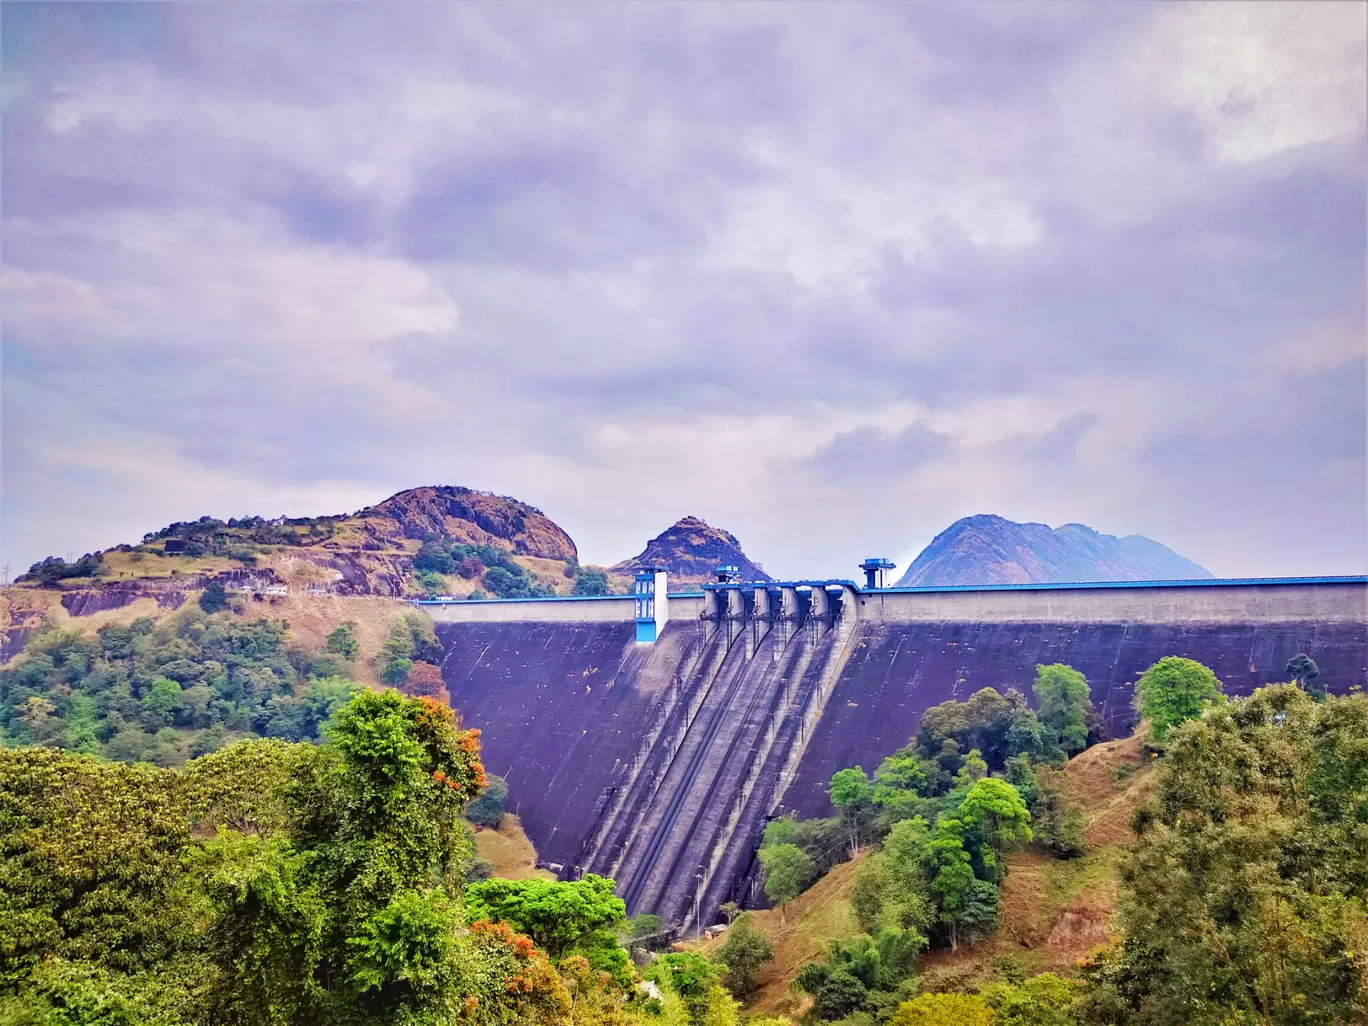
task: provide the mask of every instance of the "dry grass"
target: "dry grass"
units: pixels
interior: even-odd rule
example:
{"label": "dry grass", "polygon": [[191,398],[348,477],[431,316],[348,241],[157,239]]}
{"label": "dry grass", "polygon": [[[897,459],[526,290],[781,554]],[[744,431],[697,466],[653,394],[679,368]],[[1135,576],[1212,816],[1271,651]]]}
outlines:
{"label": "dry grass", "polygon": [[1064,768],[1065,784],[1069,793],[1085,812],[1085,844],[1090,851],[1110,845],[1127,843],[1134,838],[1129,824],[1134,811],[1147,799],[1154,782],[1153,771],[1158,761],[1142,752],[1144,736],[1138,733],[1125,738],[1096,745],[1070,760]]}
{"label": "dry grass", "polygon": [[249,602],[241,616],[247,619],[266,617],[286,619],[296,642],[311,650],[322,650],[328,634],[343,622],[355,622],[360,652],[355,664],[356,680],[373,685],[379,684],[371,662],[381,649],[396,616],[410,612],[414,609],[404,600],[374,596],[316,596],[292,594],[288,596],[275,596],[266,602]]}
{"label": "dry grass", "polygon": [[158,556],[136,552],[122,552],[116,549],[104,553],[104,566],[109,573],[99,581],[127,580],[137,578],[167,578],[176,574],[189,575],[220,572],[227,569],[241,568],[242,564],[228,558],[211,556],[191,557],[182,555]]}
{"label": "dry grass", "polygon": [[535,868],[536,856],[535,849],[523,830],[517,816],[506,814],[497,829],[477,828],[475,839],[476,854],[492,863],[494,867],[493,876],[514,880],[538,878],[555,879],[555,874]]}
{"label": "dry grass", "polygon": [[153,599],[143,598],[120,608],[98,612],[87,616],[73,617],[61,605],[62,592],[56,590],[20,587],[11,587],[0,590],[0,631],[7,637],[10,629],[38,626],[46,617],[60,630],[95,631],[109,624],[126,625],[141,617],[161,618],[170,612],[157,604]]}
{"label": "dry grass", "polygon": [[[782,917],[778,910],[762,910],[751,913],[753,926],[770,940],[774,948],[774,960],[762,970],[759,989],[746,1010],[766,1014],[795,1014],[801,1011],[801,999],[790,993],[789,984],[802,966],[825,955],[831,941],[857,936],[861,931],[850,904],[850,897],[857,878],[858,866],[864,856],[862,852],[853,860],[839,865],[791,903]],[[725,942],[725,935],[697,945],[700,950],[711,954]]]}

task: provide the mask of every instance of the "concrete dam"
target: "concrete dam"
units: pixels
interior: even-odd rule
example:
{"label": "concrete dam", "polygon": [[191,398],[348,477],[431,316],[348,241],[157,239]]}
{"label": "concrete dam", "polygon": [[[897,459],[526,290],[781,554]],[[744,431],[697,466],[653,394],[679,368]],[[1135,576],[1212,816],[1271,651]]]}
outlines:
{"label": "concrete dam", "polygon": [[695,592],[668,595],[664,573],[645,573],[632,596],[423,603],[447,652],[442,667],[452,703],[483,735],[486,767],[509,780],[509,809],[519,815],[541,858],[566,878],[593,872],[614,877],[631,914],[653,911],[675,927],[713,920],[722,901],[749,899],[753,855],[768,817],[793,810],[804,816],[831,815],[825,787],[834,770],[860,763],[868,770],[911,738],[926,708],[984,687],[1030,689],[1037,663],[1066,662],[1082,672],[1112,734],[1129,729],[1134,680],[1165,654],[1192,657],[1212,667],[1231,695],[1284,679],[1287,659],[1303,651],[1318,662],[1323,686],[1339,693],[1368,683],[1368,577],[1346,578],[887,589],[834,580],[757,584],[722,580]]}

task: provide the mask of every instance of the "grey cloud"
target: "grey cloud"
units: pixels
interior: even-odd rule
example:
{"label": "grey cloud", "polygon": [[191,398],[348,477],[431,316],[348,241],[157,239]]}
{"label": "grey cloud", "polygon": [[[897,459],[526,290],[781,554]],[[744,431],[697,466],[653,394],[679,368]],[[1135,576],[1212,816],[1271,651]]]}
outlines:
{"label": "grey cloud", "polygon": [[826,480],[847,483],[862,481],[873,484],[888,476],[906,474],[925,464],[946,456],[951,450],[950,439],[918,422],[892,435],[870,428],[861,428],[838,435],[823,447],[808,461],[808,465]]}
{"label": "grey cloud", "polygon": [[[906,402],[947,416],[973,404],[1032,396],[1060,401],[1100,383],[1144,389],[1152,416],[1065,411],[1063,422],[983,451],[1033,469],[1026,483],[996,494],[991,473],[957,500],[915,493],[916,467],[952,465],[964,455],[923,425],[891,438],[865,425],[777,455],[714,515],[777,566],[840,561],[846,542],[935,534],[941,519],[999,502],[999,513],[1047,519],[1036,507],[1068,499],[1059,519],[1153,536],[1218,569],[1335,562],[1328,544],[1309,544],[1289,518],[1249,514],[1232,485],[1270,463],[1329,477],[1317,516],[1352,570],[1366,561],[1349,537],[1366,526],[1352,382],[1288,381],[1271,358],[1309,328],[1345,313],[1363,335],[1364,210],[1360,131],[1241,164],[1219,159],[1213,126],[1125,77],[1125,63],[1164,8],[1151,5],[580,5],[572,9],[508,4],[389,8],[357,3],[337,8],[5,5],[4,254],[10,271],[69,279],[120,302],[157,290],[173,297],[172,320],[109,325],[44,292],[7,301],[5,377],[71,404],[71,445],[124,431],[227,481],[387,490],[438,478],[511,492],[584,524],[603,491],[668,492],[680,470],[616,469],[601,434],[659,422],[705,432],[722,417],[792,417],[799,423]],[[399,330],[369,347],[373,380],[328,380],[295,347],[327,360],[327,330],[290,323],[288,306],[250,340],[224,335],[206,295],[221,287],[105,228],[117,218],[170,231],[183,222],[248,226],[242,262],[290,252],[364,257],[423,272],[460,312],[450,331]],[[776,527],[775,502],[885,468],[915,521],[874,510],[831,533]],[[43,463],[41,411],[6,408],[6,523],[39,524],[74,486]],[[606,560],[640,548],[637,534],[680,515],[663,496],[609,536],[588,528]],[[1141,436],[1113,473],[1079,461],[1080,438],[1095,429]],[[983,240],[1025,215],[1039,235],[1024,245]],[[1173,512],[1196,494],[1214,517],[1204,528]],[[1216,521],[1242,517],[1244,554],[1227,547]],[[41,557],[41,532],[25,534],[15,561]],[[101,495],[135,487],[112,473],[90,487]],[[234,295],[247,312],[278,296]],[[1143,496],[1148,479],[1186,483]],[[148,526],[169,518],[149,499]],[[395,402],[394,386],[423,399]]]}

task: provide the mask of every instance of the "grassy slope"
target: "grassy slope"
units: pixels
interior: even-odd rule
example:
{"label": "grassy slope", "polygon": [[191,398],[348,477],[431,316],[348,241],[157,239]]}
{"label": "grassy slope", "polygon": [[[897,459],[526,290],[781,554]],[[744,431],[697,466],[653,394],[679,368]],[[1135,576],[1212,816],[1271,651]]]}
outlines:
{"label": "grassy slope", "polygon": [[[831,940],[854,936],[860,931],[849,901],[862,853],[853,860],[837,866],[791,904],[781,918],[779,910],[765,910],[752,913],[755,926],[772,941],[775,953],[774,960],[762,970],[760,988],[747,1010],[769,1014],[795,1014],[800,1011],[799,1002],[789,991],[789,983],[805,963],[824,956]],[[697,946],[711,954],[724,943],[725,935]]]}
{"label": "grassy slope", "polygon": [[[1132,813],[1144,800],[1153,784],[1152,762],[1142,754],[1140,738],[1132,737],[1098,745],[1071,760],[1064,769],[1068,789],[1084,811],[1087,852],[1078,859],[1063,861],[1031,849],[1009,856],[1010,871],[1004,885],[1001,926],[994,936],[979,944],[962,946],[957,952],[936,951],[923,956],[919,971],[952,976],[986,974],[994,958],[1013,956],[1031,973],[1066,967],[1111,938],[1110,922],[1117,901],[1117,865],[1132,835],[1128,824]],[[789,993],[789,983],[805,963],[822,956],[831,940],[853,937],[860,932],[848,900],[856,879],[856,863],[846,863],[835,868],[789,907],[786,924],[774,910],[755,913],[756,926],[775,943],[775,961],[766,968],[760,991],[748,1009],[765,1014],[802,1012],[799,1000]],[[700,944],[703,951],[715,951],[724,941],[720,938]]]}
{"label": "grassy slope", "polygon": [[535,849],[523,830],[517,816],[506,814],[497,830],[477,827],[475,839],[476,854],[490,861],[494,867],[493,876],[514,880],[536,878],[555,879],[555,874],[535,868],[536,856]]}

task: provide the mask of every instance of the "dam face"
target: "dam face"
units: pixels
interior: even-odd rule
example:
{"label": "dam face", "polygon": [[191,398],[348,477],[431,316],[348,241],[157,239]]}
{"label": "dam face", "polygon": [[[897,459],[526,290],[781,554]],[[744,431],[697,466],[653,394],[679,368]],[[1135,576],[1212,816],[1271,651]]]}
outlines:
{"label": "dam face", "polygon": [[631,598],[426,604],[446,650],[443,671],[453,705],[483,734],[486,767],[509,779],[510,802],[542,858],[566,878],[593,871],[614,877],[631,913],[654,912],[673,925],[714,921],[718,904],[738,897],[767,816],[783,810],[830,816],[825,787],[834,770],[859,763],[868,770],[910,739],[927,707],[986,687],[1030,689],[1038,663],[1064,662],[1083,672],[1111,733],[1122,734],[1130,726],[1134,680],[1165,654],[1190,657],[1211,666],[1232,696],[1284,678],[1287,659],[1305,651],[1322,669],[1318,683],[1335,693],[1368,684],[1368,578],[1270,582],[1204,582],[1200,585],[1055,586],[863,591],[843,581],[772,587],[728,586],[669,598],[670,619],[654,644],[637,644]]}

